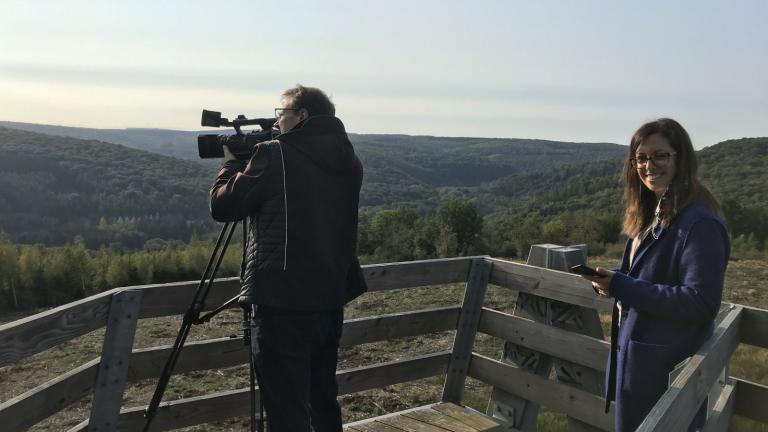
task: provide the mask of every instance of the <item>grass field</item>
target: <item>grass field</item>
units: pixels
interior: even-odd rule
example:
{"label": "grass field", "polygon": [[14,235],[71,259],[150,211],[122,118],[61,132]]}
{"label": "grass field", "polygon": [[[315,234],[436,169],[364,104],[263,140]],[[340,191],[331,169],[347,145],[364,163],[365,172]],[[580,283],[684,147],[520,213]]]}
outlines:
{"label": "grass field", "polygon": [[[103,334],[102,329],[10,366],[0,368],[0,401],[6,401],[100,355]],[[438,401],[442,392],[443,377],[437,377],[340,397],[345,422],[353,421]],[[463,283],[444,286],[382,292],[367,294],[350,304],[346,312],[346,319],[460,304],[464,288]],[[345,348],[340,351],[339,370],[450,349],[454,335],[452,331],[418,337],[406,338]],[[768,263],[761,261],[734,261],[729,264],[724,300],[768,309]],[[163,400],[186,398],[218,391],[247,387],[247,365],[230,368],[193,373],[173,377]],[[730,374],[741,378],[768,385],[768,350],[741,346],[732,359]],[[181,317],[141,320],[135,338],[135,347],[171,345],[181,323]],[[240,334],[241,314],[235,310],[222,313],[211,322],[193,329],[189,340],[201,340]],[[89,416],[90,400],[86,398],[74,404],[68,409],[33,427],[31,431],[59,431],[68,429]],[[483,383],[469,379],[465,391],[465,403],[485,412],[491,389]],[[124,406],[147,405],[156,382],[149,380],[128,387],[123,402]],[[490,286],[485,302],[486,306],[510,312],[516,297],[513,291]],[[544,408],[539,416],[538,431],[567,431],[567,421],[564,416]],[[188,431],[247,431],[247,419],[235,419],[230,421],[184,429]],[[474,350],[497,359],[501,354],[503,341],[480,334]],[[761,425],[737,418],[731,424],[731,430],[768,432],[768,425]],[[592,258],[590,264],[614,267],[615,259]],[[610,319],[603,316],[604,325]]]}

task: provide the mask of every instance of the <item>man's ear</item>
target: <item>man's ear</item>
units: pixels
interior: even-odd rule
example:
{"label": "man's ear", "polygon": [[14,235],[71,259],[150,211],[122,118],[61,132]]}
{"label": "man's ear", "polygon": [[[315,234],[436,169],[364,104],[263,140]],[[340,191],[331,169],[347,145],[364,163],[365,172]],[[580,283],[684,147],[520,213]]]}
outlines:
{"label": "man's ear", "polygon": [[301,108],[299,112],[299,117],[300,121],[306,120],[309,116],[309,115],[308,111],[305,108]]}

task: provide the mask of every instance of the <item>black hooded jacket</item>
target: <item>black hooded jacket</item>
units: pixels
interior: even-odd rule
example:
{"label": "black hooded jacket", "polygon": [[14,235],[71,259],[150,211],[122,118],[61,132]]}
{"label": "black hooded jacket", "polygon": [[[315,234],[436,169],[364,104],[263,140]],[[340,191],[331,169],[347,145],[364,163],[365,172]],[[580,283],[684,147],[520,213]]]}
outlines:
{"label": "black hooded jacket", "polygon": [[256,304],[297,310],[324,310],[338,308],[365,291],[366,287],[356,256],[359,193],[362,181],[362,168],[340,120],[332,116],[313,116],[271,141],[259,143],[246,167],[243,161],[229,161],[224,164],[211,190],[211,211],[213,218],[219,221],[235,221],[248,217],[250,222],[246,268],[243,281],[243,290]]}

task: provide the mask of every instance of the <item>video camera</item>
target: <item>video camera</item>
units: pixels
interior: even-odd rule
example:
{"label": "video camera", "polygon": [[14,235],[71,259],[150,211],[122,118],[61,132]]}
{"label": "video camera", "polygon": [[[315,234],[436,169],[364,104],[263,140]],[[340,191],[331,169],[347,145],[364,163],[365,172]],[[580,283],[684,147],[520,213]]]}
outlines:
{"label": "video camera", "polygon": [[[236,158],[243,160],[250,159],[252,151],[256,144],[273,139],[279,132],[273,128],[276,118],[247,119],[242,113],[233,122],[221,117],[221,112],[202,110],[201,126],[212,127],[232,126],[237,132],[233,135],[206,134],[198,136],[198,152],[200,158],[220,158],[224,156],[222,145],[226,145]],[[261,129],[243,133],[240,128],[247,125],[258,125]]]}

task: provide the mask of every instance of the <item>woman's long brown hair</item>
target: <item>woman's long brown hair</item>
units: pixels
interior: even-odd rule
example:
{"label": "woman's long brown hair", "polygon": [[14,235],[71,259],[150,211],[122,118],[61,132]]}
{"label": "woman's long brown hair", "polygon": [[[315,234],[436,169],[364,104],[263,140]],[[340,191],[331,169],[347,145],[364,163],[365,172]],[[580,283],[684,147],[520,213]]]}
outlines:
{"label": "woman's long brown hair", "polygon": [[697,177],[698,164],[696,155],[688,133],[677,121],[667,118],[662,118],[642,125],[634,134],[630,143],[629,153],[624,163],[623,173],[626,208],[623,229],[624,233],[633,238],[637,237],[643,229],[651,225],[658,201],[654,193],[643,184],[637,171],[630,162],[638,147],[650,136],[658,134],[666,138],[676,154],[672,161],[676,166],[676,173],[666,193],[667,203],[662,223],[669,224],[680,211],[693,201],[701,201],[709,205],[717,214],[721,212],[717,201],[707,188],[700,183]]}

